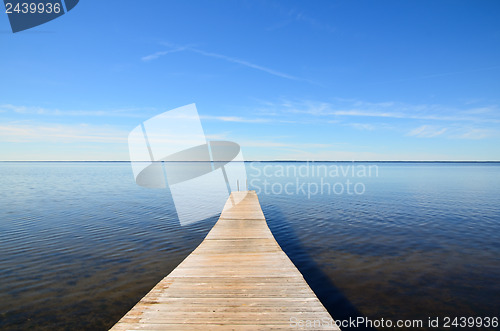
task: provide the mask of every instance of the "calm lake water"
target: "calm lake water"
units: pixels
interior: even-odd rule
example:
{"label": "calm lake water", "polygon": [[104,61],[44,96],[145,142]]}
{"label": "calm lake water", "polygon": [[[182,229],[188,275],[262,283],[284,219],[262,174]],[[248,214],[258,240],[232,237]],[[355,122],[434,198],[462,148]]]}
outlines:
{"label": "calm lake water", "polygon": [[[336,319],[361,316],[373,319],[427,319],[431,317],[498,317],[500,310],[500,163],[317,163],[258,162],[246,164],[250,189],[256,189],[269,225],[278,242],[303,274],[322,302]],[[186,226],[180,226],[169,190],[145,189],[135,184],[129,163],[83,162],[0,162],[0,329],[91,330],[107,330],[199,244],[216,221],[218,216]]]}

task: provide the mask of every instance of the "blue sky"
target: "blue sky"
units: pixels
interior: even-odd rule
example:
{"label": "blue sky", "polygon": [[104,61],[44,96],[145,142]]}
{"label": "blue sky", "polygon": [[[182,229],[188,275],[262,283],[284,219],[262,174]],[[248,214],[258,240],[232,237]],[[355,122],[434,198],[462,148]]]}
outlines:
{"label": "blue sky", "polygon": [[85,0],[66,15],[33,29],[12,34],[6,14],[0,14],[0,160],[128,160],[127,136],[131,130],[145,120],[164,111],[196,102],[206,135],[210,138],[239,142],[246,160],[298,159],[304,160],[500,160],[500,2],[496,1],[151,1],[107,1]]}

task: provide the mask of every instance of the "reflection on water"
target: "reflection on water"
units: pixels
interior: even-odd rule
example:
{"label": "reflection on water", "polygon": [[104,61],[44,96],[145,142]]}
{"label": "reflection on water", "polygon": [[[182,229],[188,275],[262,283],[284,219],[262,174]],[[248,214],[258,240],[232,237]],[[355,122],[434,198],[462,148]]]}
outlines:
{"label": "reflection on water", "polygon": [[[334,298],[322,297],[321,286],[314,283],[318,268],[363,316],[373,319],[426,319],[436,316],[498,316],[500,301],[500,173],[500,164],[424,164],[378,163],[378,176],[365,177],[353,176],[327,178],[332,183],[350,181],[364,183],[366,190],[362,195],[334,194],[316,194],[307,199],[307,192],[299,194],[292,190],[292,194],[261,194],[260,199],[269,224],[278,241],[303,273],[320,298],[324,300],[335,318],[345,318],[344,306],[338,305]],[[271,181],[283,184],[292,182],[295,178],[274,176]],[[309,177],[298,181],[321,182],[319,177]],[[301,245],[298,249],[290,240],[290,232]],[[263,179],[255,181],[257,187],[263,190]]]}
{"label": "reflection on water", "polygon": [[[373,319],[426,319],[430,316],[498,316],[500,301],[500,164],[426,164],[377,163],[378,173],[370,176],[348,173],[333,174],[277,173],[281,166],[312,168],[320,164],[288,163],[247,163],[249,182],[253,189],[261,190],[259,197],[270,227],[279,243],[304,275],[335,318],[342,318],[354,314],[361,314]],[[135,185],[129,163],[0,163],[1,206],[0,211],[0,328],[79,329],[106,329],[112,325],[151,288],[198,245],[215,222],[217,217],[183,227],[179,225],[169,190],[147,190]],[[337,182],[345,186],[343,193],[327,192],[313,194],[314,186],[309,191],[297,189],[303,183],[329,184],[332,189]],[[363,183],[363,194],[347,194],[346,179],[352,184]],[[274,185],[274,191],[264,191],[264,180]]]}

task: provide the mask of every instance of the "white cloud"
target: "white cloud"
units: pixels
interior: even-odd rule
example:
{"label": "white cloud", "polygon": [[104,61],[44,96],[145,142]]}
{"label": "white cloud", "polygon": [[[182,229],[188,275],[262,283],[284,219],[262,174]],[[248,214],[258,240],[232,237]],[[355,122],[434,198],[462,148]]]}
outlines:
{"label": "white cloud", "polygon": [[308,15],[303,11],[299,11],[294,8],[284,7],[277,3],[271,3],[271,6],[278,10],[286,19],[282,21],[276,23],[266,30],[274,30],[283,28],[295,21],[301,23],[305,23],[311,27],[318,30],[323,30],[329,33],[337,32],[335,28],[328,24],[324,23],[317,19]]}
{"label": "white cloud", "polygon": [[245,118],[237,116],[217,116],[203,115],[199,118],[210,120],[214,120],[226,122],[230,122],[249,123],[257,123],[270,122],[270,119],[256,118]]}
{"label": "white cloud", "polygon": [[489,138],[493,137],[497,137],[499,136],[499,132],[494,130],[489,129],[469,128],[471,129],[466,129],[461,132],[455,134],[451,136],[452,138],[463,139],[470,139],[475,140]]}
{"label": "white cloud", "polygon": [[267,154],[264,158],[260,157],[261,153],[254,154],[252,151],[248,152],[245,149],[245,156],[247,160],[286,160],[309,161],[435,161],[462,160],[455,156],[446,154],[428,153],[390,153],[359,151],[353,151],[333,149],[318,151],[313,151],[305,149],[280,149],[274,151],[271,155]]}
{"label": "white cloud", "polygon": [[185,47],[178,47],[176,48],[171,50],[155,52],[155,53],[142,57],[141,60],[146,62],[150,61],[155,60],[165,55],[178,52],[183,51],[187,48]]}
{"label": "white cloud", "polygon": [[452,139],[466,139],[475,140],[498,137],[500,136],[499,131],[497,130],[486,128],[455,126],[449,128],[445,128],[437,126],[427,125],[423,125],[410,131],[407,135],[422,138],[431,138],[441,136],[445,136]]}
{"label": "white cloud", "polygon": [[224,60],[228,62],[236,63],[247,67],[268,73],[272,75],[291,80],[299,80],[298,78],[291,75],[287,74],[265,67],[243,60],[223,55],[215,53],[208,52],[197,49],[189,48],[189,50],[202,55],[206,56],[220,59]]}
{"label": "white cloud", "polygon": [[120,109],[98,110],[67,110],[53,109],[41,107],[6,104],[2,104],[0,107],[0,112],[13,112],[18,114],[29,115],[63,116],[102,117],[144,117],[143,111],[158,111],[154,108],[149,107],[139,108],[124,108]]}
{"label": "white cloud", "polygon": [[64,143],[85,142],[110,143],[127,143],[128,132],[120,130],[114,127],[108,126],[101,126],[82,124],[69,125],[53,124],[45,124],[39,125],[12,123],[8,125],[0,125],[0,141],[5,142],[13,142],[20,143],[35,142],[39,143],[52,142]]}
{"label": "white cloud", "polygon": [[376,129],[375,125],[366,123],[349,123],[345,125],[347,125],[359,130],[370,131],[372,131]]}
{"label": "white cloud", "polygon": [[245,147],[259,147],[270,148],[275,147],[298,148],[317,148],[321,149],[326,148],[330,148],[334,146],[333,144],[311,143],[285,143],[277,141],[250,140],[244,140],[239,143]]}
{"label": "white cloud", "polygon": [[271,108],[271,111],[278,111],[284,114],[304,114],[316,116],[337,117],[374,117],[392,119],[427,120],[440,121],[457,121],[464,122],[468,121],[481,122],[500,123],[500,119],[498,115],[500,111],[496,105],[486,107],[467,109],[464,110],[451,107],[433,104],[411,104],[396,102],[383,102],[377,103],[365,102],[357,100],[338,99],[334,102],[323,102],[307,100],[299,101],[291,101],[287,100],[277,103],[273,103],[272,107],[267,103],[267,107]]}
{"label": "white cloud", "polygon": [[[156,52],[152,54],[140,58],[144,61],[148,61],[155,60],[165,55],[176,52],[183,51],[188,51],[196,53],[204,56],[209,57],[220,59],[229,62],[238,64],[254,69],[273,75],[279,77],[291,80],[302,80],[296,77],[276,70],[259,65],[253,63],[245,60],[216,53],[204,51],[190,46],[176,46],[174,49],[170,50]],[[172,47],[172,45],[168,43],[165,43],[166,46]]]}
{"label": "white cloud", "polygon": [[409,136],[413,136],[423,138],[430,138],[439,136],[443,134],[447,131],[447,128],[440,128],[432,126],[427,125],[423,125],[419,127],[412,130],[408,133]]}
{"label": "white cloud", "polygon": [[297,122],[314,125],[321,123],[325,124],[329,123],[366,131],[390,131],[397,134],[422,138],[441,137],[463,139],[482,139],[500,136],[498,125],[500,121],[500,109],[497,105],[477,106],[471,107],[465,103],[458,107],[434,104],[413,104],[391,101],[374,103],[351,99],[334,98],[329,102],[306,100],[283,100],[275,102],[263,101],[258,100],[262,106],[256,109],[264,119],[269,112],[273,122],[284,122],[288,119],[292,119]]}

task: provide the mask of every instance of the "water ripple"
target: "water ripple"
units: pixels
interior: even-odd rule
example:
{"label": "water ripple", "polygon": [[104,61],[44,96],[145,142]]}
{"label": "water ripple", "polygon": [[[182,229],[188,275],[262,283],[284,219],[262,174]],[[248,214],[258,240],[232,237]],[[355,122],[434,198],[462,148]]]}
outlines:
{"label": "water ripple", "polygon": [[[298,194],[258,194],[270,227],[278,241],[320,297],[328,297],[330,292],[319,283],[319,269],[360,312],[372,318],[426,318],[430,316],[491,316],[498,313],[500,290],[500,165],[480,165],[406,164],[379,164],[379,177],[363,178],[367,191],[362,195],[317,195],[310,197]],[[218,217],[184,227],[180,227],[168,190],[149,190],[135,186],[128,163],[0,163],[2,199],[0,213],[0,329],[75,329],[106,330],[199,244]],[[344,303],[332,297],[331,313],[342,311]],[[267,178],[277,183],[295,182],[296,177]],[[313,182],[319,178],[306,178]]]}

